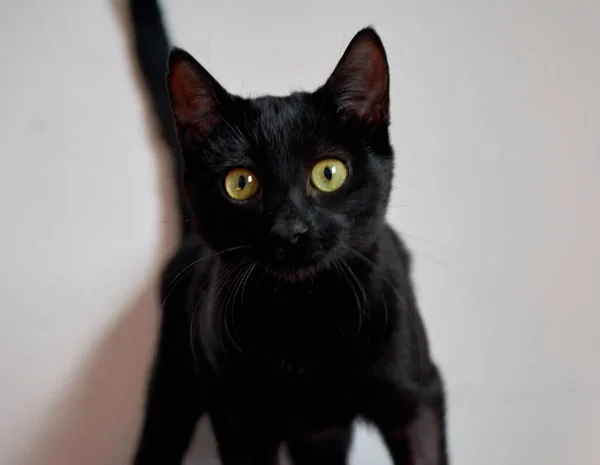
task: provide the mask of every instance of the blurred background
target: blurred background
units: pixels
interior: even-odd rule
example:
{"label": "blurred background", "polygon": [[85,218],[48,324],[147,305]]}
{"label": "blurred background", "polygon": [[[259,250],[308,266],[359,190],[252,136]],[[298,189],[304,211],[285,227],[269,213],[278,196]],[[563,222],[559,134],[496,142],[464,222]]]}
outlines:
{"label": "blurred background", "polygon": [[[396,182],[388,217],[414,251],[416,286],[435,355],[446,378],[449,392],[449,437],[453,465],[552,465],[600,463],[600,96],[600,3],[596,0],[422,0],[304,0],[300,2],[227,0],[164,0],[163,7],[175,43],[191,51],[231,92],[252,95],[316,88],[326,80],[353,34],[364,25],[374,24],[384,40],[391,65],[392,133],[397,153]],[[130,54],[121,1],[61,0],[4,1],[0,7],[0,216],[0,463],[8,465],[125,465],[133,450],[141,418],[144,389],[157,328],[156,283],[160,266],[174,248],[176,220],[167,155],[156,142]],[[390,463],[376,433],[359,424],[351,465],[370,465]],[[216,464],[215,450],[206,424],[201,425],[187,463]]]}

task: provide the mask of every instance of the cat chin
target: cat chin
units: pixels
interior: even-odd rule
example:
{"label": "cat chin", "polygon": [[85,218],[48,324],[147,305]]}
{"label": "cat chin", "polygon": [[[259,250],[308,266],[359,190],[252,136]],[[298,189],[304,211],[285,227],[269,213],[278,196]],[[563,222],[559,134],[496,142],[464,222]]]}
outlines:
{"label": "cat chin", "polygon": [[264,267],[268,272],[279,279],[291,283],[298,283],[306,280],[313,279],[318,272],[322,269],[322,267],[316,266],[306,266],[302,267],[296,267],[284,269],[276,269],[269,267]]}

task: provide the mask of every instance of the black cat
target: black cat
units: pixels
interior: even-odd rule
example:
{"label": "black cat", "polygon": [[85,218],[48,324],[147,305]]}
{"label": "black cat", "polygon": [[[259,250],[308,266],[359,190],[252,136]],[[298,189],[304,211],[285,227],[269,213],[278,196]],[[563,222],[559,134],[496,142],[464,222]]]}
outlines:
{"label": "black cat", "polygon": [[[431,359],[409,276],[409,253],[384,219],[391,189],[394,156],[389,137],[389,74],[385,50],[375,30],[366,27],[354,37],[327,82],[315,92],[249,99],[231,95],[189,54],[177,48],[169,53],[167,87],[183,160],[182,190],[186,205],[187,232],[179,251],[164,270],[162,285],[163,314],[159,345],[149,388],[145,420],[134,464],[180,464],[200,415],[209,413],[223,465],[274,465],[279,446],[284,443],[296,465],[346,465],[353,421],[360,416],[378,427],[396,465],[447,465],[443,380]],[[140,61],[168,141],[171,128],[163,83],[168,43],[155,1],[130,1]]]}

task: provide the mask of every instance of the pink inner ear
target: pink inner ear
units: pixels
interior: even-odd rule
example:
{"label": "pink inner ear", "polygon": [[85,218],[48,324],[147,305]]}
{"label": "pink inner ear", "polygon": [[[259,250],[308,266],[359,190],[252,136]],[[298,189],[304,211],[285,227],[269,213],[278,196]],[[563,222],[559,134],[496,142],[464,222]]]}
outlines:
{"label": "pink inner ear", "polygon": [[218,115],[216,111],[217,104],[211,90],[208,76],[204,76],[190,64],[183,61],[179,61],[172,64],[169,72],[168,81],[172,108],[177,124],[194,125],[197,131],[206,134],[218,123]]}
{"label": "pink inner ear", "polygon": [[345,56],[339,64],[332,76],[332,84],[337,92],[340,109],[353,114],[362,120],[372,123],[386,122],[388,118],[388,83],[389,79],[388,70],[385,54],[381,46],[369,38],[364,38],[356,43],[351,45]]}

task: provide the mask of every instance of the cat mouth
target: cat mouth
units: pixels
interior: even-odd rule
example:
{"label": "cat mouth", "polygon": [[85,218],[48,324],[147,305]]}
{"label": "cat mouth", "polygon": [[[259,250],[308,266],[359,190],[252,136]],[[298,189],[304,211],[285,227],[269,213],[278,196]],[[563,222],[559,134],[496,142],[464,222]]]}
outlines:
{"label": "cat mouth", "polygon": [[313,278],[322,267],[315,265],[308,265],[304,266],[296,266],[281,268],[275,268],[271,266],[265,266],[266,269],[274,276],[283,281],[292,282],[298,282]]}
{"label": "cat mouth", "polygon": [[312,279],[318,272],[327,267],[331,260],[332,252],[335,246],[330,248],[318,247],[272,247],[272,246],[257,252],[258,260],[267,272],[278,279],[289,282],[297,282]]}
{"label": "cat mouth", "polygon": [[324,254],[306,255],[300,258],[284,260],[272,260],[265,263],[263,265],[269,273],[281,280],[289,282],[298,282],[312,279],[321,271],[329,266],[331,260],[328,260],[329,254]]}
{"label": "cat mouth", "polygon": [[323,257],[315,254],[307,253],[299,253],[299,250],[294,253],[286,253],[280,250],[275,250],[268,256],[263,258],[261,262],[266,271],[277,278],[284,281],[293,282],[303,281],[313,277],[322,267]]}

